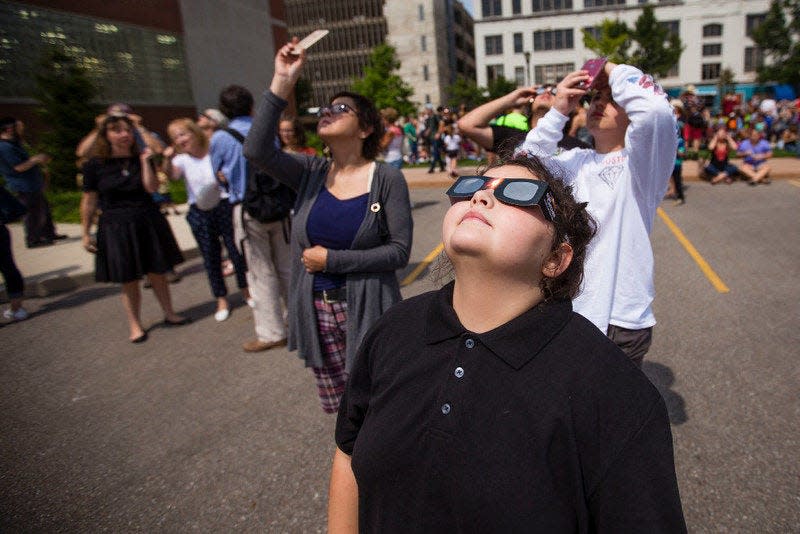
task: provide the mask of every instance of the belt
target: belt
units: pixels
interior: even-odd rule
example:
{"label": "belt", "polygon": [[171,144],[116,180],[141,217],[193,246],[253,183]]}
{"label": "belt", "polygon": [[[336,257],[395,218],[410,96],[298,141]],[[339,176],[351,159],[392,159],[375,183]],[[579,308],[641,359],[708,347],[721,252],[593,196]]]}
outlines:
{"label": "belt", "polygon": [[327,290],[314,291],[313,295],[315,299],[322,299],[326,304],[330,304],[338,302],[345,302],[347,299],[346,285],[341,287]]}

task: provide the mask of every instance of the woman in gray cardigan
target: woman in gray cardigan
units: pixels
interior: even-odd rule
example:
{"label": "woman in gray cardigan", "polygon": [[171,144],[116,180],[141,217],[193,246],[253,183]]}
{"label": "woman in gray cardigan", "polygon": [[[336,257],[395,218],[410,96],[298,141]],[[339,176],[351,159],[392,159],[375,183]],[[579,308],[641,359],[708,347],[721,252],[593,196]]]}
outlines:
{"label": "woman in gray cardigan", "polygon": [[275,142],[277,125],[305,62],[305,50],[295,47],[296,39],[280,49],[275,60],[275,75],[258,108],[244,148],[245,156],[264,171],[293,188],[298,194],[292,225],[292,274],[289,295],[289,350],[299,350],[299,355],[314,372],[323,411],[336,413],[356,350],[367,331],[388,307],[401,299],[395,270],[407,265],[412,241],[412,222],[407,184],[400,171],[374,161],[383,131],[380,115],[369,100],[355,93],[339,93],[321,110],[317,133],[330,149],[331,159],[281,152]]}

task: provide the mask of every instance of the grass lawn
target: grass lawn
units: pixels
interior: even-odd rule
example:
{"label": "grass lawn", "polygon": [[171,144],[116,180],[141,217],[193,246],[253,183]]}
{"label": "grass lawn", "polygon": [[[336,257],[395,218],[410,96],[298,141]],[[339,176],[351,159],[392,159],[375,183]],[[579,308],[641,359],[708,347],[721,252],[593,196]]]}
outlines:
{"label": "grass lawn", "polygon": [[[80,223],[80,201],[82,193],[79,191],[47,191],[46,195],[51,208],[52,215],[55,222],[68,223]],[[187,198],[184,180],[170,182],[170,191],[174,204],[181,204],[185,203]]]}

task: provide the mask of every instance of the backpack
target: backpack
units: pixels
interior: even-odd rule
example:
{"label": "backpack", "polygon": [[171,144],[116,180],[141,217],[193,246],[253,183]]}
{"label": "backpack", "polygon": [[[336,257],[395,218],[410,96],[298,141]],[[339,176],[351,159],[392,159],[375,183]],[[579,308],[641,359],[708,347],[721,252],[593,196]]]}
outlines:
{"label": "backpack", "polygon": [[[247,161],[246,184],[242,207],[254,219],[262,223],[274,222],[289,217],[296,201],[296,193],[289,187],[276,180],[266,173],[256,170],[254,165]],[[245,139],[240,132],[230,128],[223,129],[236,139],[239,143],[243,144]]]}

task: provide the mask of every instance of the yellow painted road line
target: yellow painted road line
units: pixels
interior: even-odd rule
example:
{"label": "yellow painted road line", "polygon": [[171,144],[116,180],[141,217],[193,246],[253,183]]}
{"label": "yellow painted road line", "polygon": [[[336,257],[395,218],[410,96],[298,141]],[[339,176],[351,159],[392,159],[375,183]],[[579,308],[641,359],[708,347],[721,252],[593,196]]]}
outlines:
{"label": "yellow painted road line", "polygon": [[430,252],[417,266],[417,267],[402,280],[401,286],[406,286],[414,282],[417,278],[440,253],[443,249],[443,243],[440,243],[437,247]]}
{"label": "yellow painted road line", "polygon": [[791,179],[790,181],[788,182],[796,187],[800,187],[800,180],[795,179]]}
{"label": "yellow painted road line", "polygon": [[660,207],[656,210],[660,217],[693,259],[711,283],[719,293],[726,293],[730,291],[728,287],[723,282],[683,233]]}

